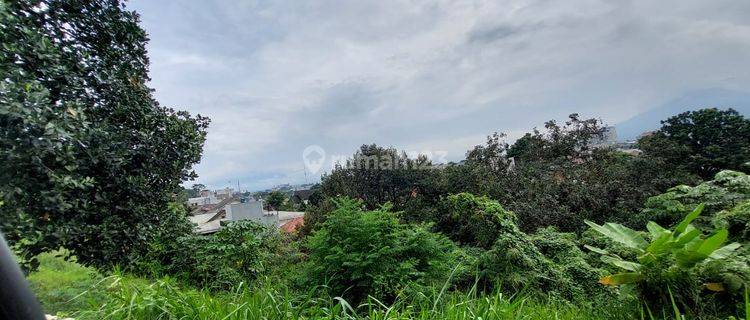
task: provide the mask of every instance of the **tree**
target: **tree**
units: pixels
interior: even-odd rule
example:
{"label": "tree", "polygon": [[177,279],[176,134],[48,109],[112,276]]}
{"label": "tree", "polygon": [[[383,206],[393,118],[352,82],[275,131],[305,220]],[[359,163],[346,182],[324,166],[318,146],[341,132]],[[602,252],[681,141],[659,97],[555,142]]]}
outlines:
{"label": "tree", "polygon": [[396,210],[401,210],[409,198],[419,194],[431,194],[433,185],[427,183],[431,176],[435,175],[436,171],[429,159],[422,155],[415,158],[409,158],[405,152],[399,152],[394,148],[385,148],[374,144],[370,145],[362,145],[358,151],[344,164],[337,164],[331,173],[322,177],[321,187],[324,194],[329,197],[344,196],[362,200],[367,208],[373,209],[387,202],[391,202]]}
{"label": "tree", "polygon": [[190,189],[186,189],[187,193],[189,198],[199,197],[200,196],[200,192],[206,189],[206,186],[202,184],[193,184]]}
{"label": "tree", "polygon": [[266,199],[266,202],[269,208],[273,210],[278,210],[287,200],[287,198],[285,194],[280,191],[271,191]]}
{"label": "tree", "polygon": [[82,263],[99,266],[120,265],[127,268],[138,260],[171,211],[167,206],[180,189],[180,182],[196,177],[191,167],[200,160],[208,119],[160,106],[147,86],[148,59],[146,55],[147,34],[139,27],[137,14],[126,10],[118,1],[74,1],[48,0],[1,2],[0,7],[0,39],[4,46],[0,53],[0,66],[3,76],[0,86],[0,197],[6,204],[0,208],[2,230],[21,256],[28,259],[46,250],[67,247]]}
{"label": "tree", "polygon": [[750,160],[750,119],[745,118],[733,109],[721,110],[714,108],[708,108],[695,111],[685,112],[663,121],[661,129],[652,135],[644,137],[639,140],[640,147],[647,155],[665,159],[675,167],[685,169],[705,179],[709,179],[722,169],[740,170],[746,162]]}

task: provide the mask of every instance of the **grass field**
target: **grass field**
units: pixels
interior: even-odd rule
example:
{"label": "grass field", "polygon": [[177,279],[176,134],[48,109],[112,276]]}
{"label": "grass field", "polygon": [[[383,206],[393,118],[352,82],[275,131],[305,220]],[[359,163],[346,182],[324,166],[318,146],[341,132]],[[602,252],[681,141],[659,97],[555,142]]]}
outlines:
{"label": "grass field", "polygon": [[148,280],[120,274],[111,275],[106,277],[93,270],[45,253],[41,258],[41,268],[28,276],[33,289],[41,301],[47,313],[73,317],[77,319],[215,319],[219,320],[240,319],[509,319],[636,319],[643,318],[637,306],[618,304],[602,307],[584,306],[552,301],[543,302],[519,296],[511,297],[501,294],[478,296],[472,294],[444,293],[429,293],[436,298],[401,300],[387,306],[372,298],[368,304],[352,306],[339,298],[320,298],[310,294],[295,292],[280,285],[272,285],[270,280],[256,286],[250,287],[240,284],[233,292],[212,293],[187,287],[171,279]]}

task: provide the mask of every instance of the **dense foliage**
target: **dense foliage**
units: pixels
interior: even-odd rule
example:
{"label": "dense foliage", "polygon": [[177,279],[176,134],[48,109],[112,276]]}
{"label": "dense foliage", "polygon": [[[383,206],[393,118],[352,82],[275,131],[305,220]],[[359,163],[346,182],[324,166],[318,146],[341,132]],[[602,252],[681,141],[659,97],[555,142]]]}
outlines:
{"label": "dense foliage", "polygon": [[70,250],[82,263],[100,266],[131,266],[152,240],[163,222],[170,219],[168,206],[181,181],[196,176],[189,168],[200,160],[208,119],[159,106],[147,85],[146,33],[138,26],[138,15],[124,9],[118,1],[3,1],[0,5],[0,66],[3,76],[0,86],[0,195],[6,204],[0,208],[3,232],[26,260],[41,252],[62,246]]}
{"label": "dense foliage", "polygon": [[409,286],[421,287],[446,277],[451,271],[448,261],[454,248],[453,244],[446,238],[428,231],[421,227],[400,223],[394,214],[386,207],[371,211],[364,211],[362,202],[341,198],[336,201],[337,207],[318,230],[308,240],[307,247],[309,255],[306,265],[305,282],[310,287],[325,285],[334,296],[340,296],[354,303],[359,303],[369,295],[388,301],[392,300]]}
{"label": "dense foliage", "polygon": [[687,170],[700,176],[705,179],[709,179],[720,170],[741,170],[750,157],[750,121],[733,109],[721,110],[714,108],[708,108],[695,111],[685,112],[662,121],[663,127],[655,133],[642,138],[639,142],[640,147],[649,155],[665,159],[672,166]]}
{"label": "dense foliage", "polygon": [[[703,219],[699,219],[698,223],[702,225],[711,225],[710,221],[717,212],[734,208],[750,198],[750,176],[741,172],[726,170],[716,174],[715,179],[701,183],[695,186],[681,185],[671,188],[666,192],[648,199],[642,212],[634,216],[632,224],[639,228],[643,228],[647,221],[653,221],[664,226],[671,226],[675,224],[689,212],[693,210],[700,204],[704,204],[706,213]],[[736,213],[733,218],[741,218],[742,214]],[[728,212],[721,215],[728,216]],[[743,223],[736,221],[732,223]]]}
{"label": "dense foliage", "polygon": [[358,151],[344,164],[337,164],[331,173],[322,177],[322,192],[329,197],[345,196],[355,199],[361,199],[368,209],[375,209],[380,205],[390,201],[396,210],[401,210],[412,194],[430,192],[422,189],[433,187],[429,182],[435,173],[429,160],[423,156],[412,159],[404,152],[399,153],[395,148],[384,148],[374,145],[362,145]]}
{"label": "dense foliage", "polygon": [[178,243],[180,247],[172,258],[171,264],[165,265],[167,269],[163,274],[171,274],[198,286],[211,289],[228,289],[242,282],[250,282],[269,268],[273,263],[273,254],[277,251],[281,241],[280,236],[276,230],[248,220],[228,223],[215,234],[207,236],[193,235],[181,238]]}
{"label": "dense foliage", "polygon": [[[637,142],[643,153],[620,151],[604,141],[608,130],[600,121],[573,114],[563,123],[550,121],[509,145],[502,133],[492,134],[457,163],[434,164],[425,156],[410,156],[391,147],[364,144],[348,160],[325,175],[310,199],[300,235],[286,238],[276,230],[247,221],[228,223],[213,235],[195,234],[184,203],[206,187],[197,183],[187,190],[179,184],[196,176],[190,168],[200,160],[208,119],[159,106],[147,85],[146,36],[135,13],[127,11],[119,1],[0,1],[0,68],[4,77],[0,84],[0,228],[29,268],[38,253],[62,248],[81,263],[101,270],[86,269],[85,276],[106,283],[108,290],[95,290],[98,306],[80,318],[285,318],[429,318],[435,315],[458,319],[504,317],[561,318],[578,318],[577,310],[586,310],[591,318],[645,315],[675,307],[678,311],[705,318],[739,316],[750,273],[750,176],[742,172],[750,159],[750,121],[732,110],[707,109],[680,114],[664,121],[661,129]],[[282,191],[263,195],[269,210],[300,209]],[[99,272],[119,265],[126,274],[103,278]],[[131,275],[165,279],[146,284]],[[543,311],[520,312],[527,301]],[[50,285],[34,287],[39,291],[56,292]],[[56,282],[80,289],[62,277]],[[66,308],[57,298],[54,308]],[[34,274],[44,278],[45,268]]]}
{"label": "dense foliage", "polygon": [[[704,289],[717,292],[725,291],[725,284],[713,282],[701,285],[699,272],[702,266],[712,263],[721,263],[733,254],[736,249],[740,247],[739,243],[724,244],[728,237],[728,229],[720,229],[707,236],[700,230],[691,224],[703,211],[704,206],[701,204],[684,218],[671,232],[654,222],[648,222],[648,240],[638,232],[616,223],[600,225],[587,221],[588,226],[612,240],[637,251],[639,257],[634,261],[628,261],[606,250],[588,246],[587,248],[602,255],[601,260],[626,271],[601,278],[600,283],[607,285],[634,285],[647,304],[658,307],[664,307],[676,300],[682,308],[689,308],[697,314],[703,304],[701,292]],[[734,287],[733,283],[726,283],[727,286]]]}

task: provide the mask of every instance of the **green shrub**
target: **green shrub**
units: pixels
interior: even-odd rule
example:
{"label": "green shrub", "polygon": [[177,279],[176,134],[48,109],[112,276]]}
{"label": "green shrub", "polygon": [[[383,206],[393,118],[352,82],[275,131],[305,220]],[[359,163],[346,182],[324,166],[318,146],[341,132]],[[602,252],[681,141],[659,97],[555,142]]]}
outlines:
{"label": "green shrub", "polygon": [[447,238],[430,232],[423,227],[404,224],[400,223],[394,213],[388,212],[388,206],[372,211],[363,211],[361,202],[343,198],[335,200],[337,208],[308,240],[306,246],[309,251],[309,259],[306,264],[305,277],[302,282],[309,287],[325,285],[334,296],[340,296],[354,304],[361,302],[369,295],[385,301],[391,301],[407,287],[419,287],[427,285],[432,281],[444,279],[450,274],[451,268],[447,263],[455,247]]}
{"label": "green shrub", "polygon": [[[489,285],[496,285],[505,292],[514,293],[521,291],[527,291],[533,294],[544,295],[550,295],[567,300],[575,300],[579,298],[588,299],[584,294],[590,294],[595,290],[602,291],[593,285],[600,273],[586,262],[582,253],[578,253],[566,243],[564,239],[555,244],[555,239],[548,239],[543,244],[539,237],[535,239],[542,245],[544,249],[548,249],[553,258],[547,258],[534,243],[533,238],[520,231],[516,225],[512,224],[506,226],[491,249],[483,254],[480,263],[480,267],[484,282]],[[566,247],[570,250],[555,251]],[[577,255],[576,259],[570,258]]]}
{"label": "green shrub", "polygon": [[638,251],[639,255],[635,261],[628,261],[606,250],[592,247],[586,247],[602,255],[602,261],[627,271],[602,278],[599,282],[606,285],[629,285],[634,287],[644,301],[653,307],[661,308],[672,305],[672,298],[682,307],[697,313],[696,307],[701,306],[702,292],[703,288],[715,291],[724,291],[724,285],[719,283],[710,283],[704,284],[700,282],[700,271],[707,263],[723,260],[730,256],[740,245],[737,243],[721,246],[727,239],[728,233],[726,229],[719,230],[708,236],[704,236],[702,232],[691,224],[700,214],[704,206],[700,205],[689,214],[671,231],[663,228],[654,222],[648,222],[649,241],[636,231],[615,223],[600,225],[586,221],[589,226],[614,241]]}
{"label": "green shrub", "polygon": [[179,242],[180,250],[174,251],[175,255],[168,265],[164,266],[163,272],[188,282],[198,287],[213,289],[227,289],[235,286],[241,282],[249,283],[260,274],[268,269],[268,263],[273,257],[280,244],[280,235],[277,230],[259,224],[249,220],[243,220],[229,223],[221,228],[217,233],[210,235],[192,235],[180,238]]}
{"label": "green shrub", "polygon": [[741,172],[725,170],[716,174],[714,180],[708,181],[693,187],[682,185],[671,188],[665,193],[650,198],[646,201],[644,210],[639,214],[635,215],[630,225],[642,229],[648,221],[653,221],[662,226],[673,226],[688,213],[693,210],[702,202],[705,206],[705,218],[697,220],[696,224],[702,227],[711,227],[710,221],[712,216],[720,211],[731,209],[741,202],[750,199],[750,176]]}
{"label": "green shrub", "polygon": [[468,193],[461,193],[446,197],[440,201],[437,210],[435,229],[461,244],[489,249],[493,245],[500,234],[516,228],[516,219],[513,213],[505,210],[498,202],[485,197],[478,197]]}
{"label": "green shrub", "polygon": [[750,200],[742,202],[733,208],[721,211],[713,217],[712,222],[713,226],[718,229],[727,229],[729,232],[732,240],[747,242],[750,238]]}

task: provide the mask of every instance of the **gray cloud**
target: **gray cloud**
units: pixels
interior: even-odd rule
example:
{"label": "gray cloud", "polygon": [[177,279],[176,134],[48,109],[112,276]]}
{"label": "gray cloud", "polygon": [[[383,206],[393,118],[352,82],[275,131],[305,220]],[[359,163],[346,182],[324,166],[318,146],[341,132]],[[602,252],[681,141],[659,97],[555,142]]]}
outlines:
{"label": "gray cloud", "polygon": [[359,144],[374,142],[406,149],[447,151],[449,160],[459,160],[470,146],[483,142],[484,136],[497,129],[516,136],[552,118],[562,119],[572,111],[616,123],[691,90],[718,87],[741,90],[750,84],[750,2],[742,0],[692,1],[589,0],[439,1],[161,1],[133,0],[128,6],[140,12],[149,37],[152,84],[161,103],[213,118],[202,162],[197,167],[201,182],[217,188],[239,178],[243,186],[251,189],[305,181],[301,152],[311,144],[322,146],[330,154],[351,154]]}

